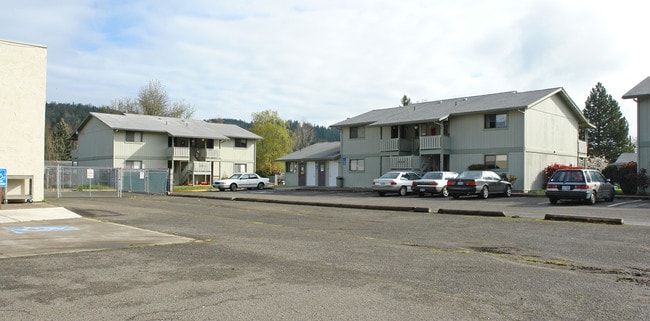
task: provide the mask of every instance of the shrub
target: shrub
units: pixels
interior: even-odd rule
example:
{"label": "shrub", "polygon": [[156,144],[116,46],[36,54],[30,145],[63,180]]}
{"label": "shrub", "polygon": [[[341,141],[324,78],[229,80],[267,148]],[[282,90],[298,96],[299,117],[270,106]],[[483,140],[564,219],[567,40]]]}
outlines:
{"label": "shrub", "polygon": [[551,177],[557,170],[562,169],[579,169],[583,168],[581,166],[563,165],[555,163],[555,164],[550,165],[546,166],[543,172],[544,172],[545,179],[544,183],[544,187],[545,189],[547,183]]}
{"label": "shrub", "polygon": [[646,169],[642,167],[637,175],[637,182],[638,192],[641,194],[645,195],[646,190],[650,184],[650,182],[648,178]]}
{"label": "shrub", "polygon": [[484,170],[488,169],[486,165],[484,164],[473,164],[468,166],[467,170]]}
{"label": "shrub", "polygon": [[614,165],[609,165],[602,170],[603,175],[607,178],[611,180],[612,183],[620,183],[620,173],[618,167]]}
{"label": "shrub", "polygon": [[637,190],[637,166],[636,162],[628,162],[630,163],[623,164],[619,170],[620,180],[620,187],[624,194],[628,195],[632,195],[636,194]]}

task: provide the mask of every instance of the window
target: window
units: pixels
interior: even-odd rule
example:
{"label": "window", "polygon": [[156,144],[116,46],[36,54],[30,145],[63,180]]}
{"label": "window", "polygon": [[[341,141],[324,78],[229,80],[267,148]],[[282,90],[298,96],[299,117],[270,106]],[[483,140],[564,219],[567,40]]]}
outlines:
{"label": "window", "polygon": [[286,162],[285,165],[285,170],[286,172],[295,173],[297,172],[298,164],[297,162]]}
{"label": "window", "polygon": [[235,138],[235,147],[239,147],[246,148],[247,146],[247,140],[242,138]]}
{"label": "window", "polygon": [[142,161],[127,160],[125,163],[125,168],[128,169],[142,169]]}
{"label": "window", "polygon": [[350,129],[350,133],[349,138],[352,139],[364,138],[365,136],[365,128],[363,127],[351,127]]}
{"label": "window", "polygon": [[488,114],[490,115],[485,115],[485,121],[484,128],[488,129],[491,128],[506,128],[507,126],[507,114]]}
{"label": "window", "polygon": [[350,162],[350,171],[364,171],[364,160],[362,159],[351,159]]}
{"label": "window", "polygon": [[243,173],[247,172],[247,168],[246,164],[234,164],[234,172],[237,173]]}
{"label": "window", "polygon": [[507,155],[485,155],[484,162],[486,168],[491,169],[507,169]]}
{"label": "window", "polygon": [[126,131],[126,142],[143,142],[143,134],[142,132],[132,131]]}

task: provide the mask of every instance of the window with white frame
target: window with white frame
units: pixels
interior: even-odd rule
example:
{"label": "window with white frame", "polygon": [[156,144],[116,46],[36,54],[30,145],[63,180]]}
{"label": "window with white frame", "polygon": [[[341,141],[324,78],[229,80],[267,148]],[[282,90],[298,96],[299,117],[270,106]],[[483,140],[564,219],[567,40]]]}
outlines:
{"label": "window with white frame", "polygon": [[349,168],[350,171],[364,171],[364,160],[362,159],[351,159],[349,162],[350,167]]}
{"label": "window with white frame", "polygon": [[234,164],[234,172],[237,173],[243,173],[247,172],[247,168],[246,164]]}
{"label": "window with white frame", "polygon": [[491,169],[498,169],[502,170],[507,169],[507,155],[503,154],[504,155],[485,155],[484,162],[486,168]]}
{"label": "window with white frame", "polygon": [[127,160],[125,163],[125,168],[128,169],[142,169],[142,161],[136,160]]}

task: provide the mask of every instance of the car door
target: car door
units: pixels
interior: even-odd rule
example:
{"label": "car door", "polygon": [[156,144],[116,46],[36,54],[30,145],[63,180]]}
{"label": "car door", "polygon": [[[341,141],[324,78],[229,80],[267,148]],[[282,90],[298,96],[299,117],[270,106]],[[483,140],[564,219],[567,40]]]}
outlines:
{"label": "car door", "polygon": [[251,188],[251,181],[250,176],[249,174],[245,174],[240,177],[240,186],[246,188]]}

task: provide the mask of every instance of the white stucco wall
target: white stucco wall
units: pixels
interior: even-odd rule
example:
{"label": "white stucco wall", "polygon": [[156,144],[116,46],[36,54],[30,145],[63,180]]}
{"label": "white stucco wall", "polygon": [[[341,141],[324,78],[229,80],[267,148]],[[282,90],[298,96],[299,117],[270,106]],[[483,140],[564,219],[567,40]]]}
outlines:
{"label": "white stucco wall", "polygon": [[[0,168],[6,168],[8,176],[17,175],[30,175],[34,176],[33,185],[33,201],[42,201],[44,197],[43,183],[44,171],[44,140],[45,132],[44,128],[45,118],[47,48],[43,46],[0,40],[0,113],[1,117],[0,134]],[[23,181],[15,181],[9,180],[7,191],[8,195],[21,195],[27,193]]]}

